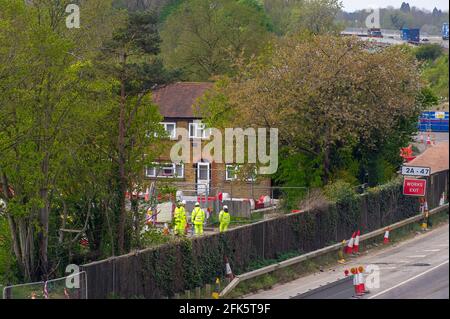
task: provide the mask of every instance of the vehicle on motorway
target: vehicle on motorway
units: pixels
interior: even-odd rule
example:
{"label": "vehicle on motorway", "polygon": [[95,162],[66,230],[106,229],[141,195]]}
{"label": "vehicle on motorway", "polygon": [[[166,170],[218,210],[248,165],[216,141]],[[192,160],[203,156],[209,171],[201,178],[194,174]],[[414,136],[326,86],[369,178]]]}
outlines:
{"label": "vehicle on motorway", "polygon": [[383,38],[383,35],[380,28],[371,28],[369,29],[368,30],[368,36],[370,37]]}
{"label": "vehicle on motorway", "polygon": [[420,43],[420,29],[418,28],[405,28],[401,29],[401,38],[403,41],[407,41],[409,43],[416,44]]}
{"label": "vehicle on motorway", "polygon": [[449,25],[448,23],[444,23],[442,27],[442,39],[445,40],[449,40]]}

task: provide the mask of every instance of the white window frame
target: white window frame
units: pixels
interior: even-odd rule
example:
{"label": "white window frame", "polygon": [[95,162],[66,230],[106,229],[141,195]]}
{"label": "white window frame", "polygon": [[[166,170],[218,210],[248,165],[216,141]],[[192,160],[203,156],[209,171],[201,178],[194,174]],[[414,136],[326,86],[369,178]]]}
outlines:
{"label": "white window frame", "polygon": [[[184,178],[185,172],[185,165],[182,163],[160,163],[154,162],[151,167],[146,167],[145,171],[145,175],[146,177],[155,178],[178,178],[176,179]],[[163,175],[161,174],[162,170],[168,168],[172,169],[173,174],[171,175]],[[177,175],[177,166],[181,167],[181,175]],[[153,170],[153,174],[148,174],[148,170],[149,170],[151,169]]]}
{"label": "white window frame", "polygon": [[[235,165],[229,164],[226,165],[225,174],[225,180],[228,181],[235,181],[237,178],[236,170],[239,168]],[[230,177],[229,174],[229,168],[234,168],[234,177]]]}
{"label": "white window frame", "polygon": [[245,179],[246,182],[251,183],[255,183],[257,179],[257,168],[255,167],[254,177],[248,178]]}
{"label": "white window frame", "polygon": [[[171,140],[175,140],[177,137],[177,123],[175,122],[160,122],[159,124],[162,126],[167,135],[167,137],[171,139]],[[169,125],[173,125],[174,126],[174,130],[173,130],[172,134],[169,135],[167,130],[167,126]],[[158,137],[158,135],[159,134],[155,133],[155,137]]]}
{"label": "white window frame", "polygon": [[[145,176],[148,177],[156,177],[156,173],[157,167],[153,166],[149,166],[151,167],[145,167]],[[151,174],[149,174],[149,170],[151,170],[154,172]]]}
{"label": "white window frame", "polygon": [[[233,181],[237,180],[237,172],[238,172],[240,167],[239,165],[231,164],[227,164],[225,170],[225,180],[228,181]],[[245,178],[244,180],[247,182],[252,183],[256,182],[257,178],[257,169],[255,166],[255,177],[253,178]],[[235,171],[234,173],[234,177],[231,177],[230,178],[228,169],[232,167],[234,167]]]}
{"label": "white window frame", "polygon": [[[209,139],[211,134],[211,129],[207,128],[205,124],[197,121],[189,123],[189,138],[192,139]],[[197,134],[201,129],[201,135]]]}

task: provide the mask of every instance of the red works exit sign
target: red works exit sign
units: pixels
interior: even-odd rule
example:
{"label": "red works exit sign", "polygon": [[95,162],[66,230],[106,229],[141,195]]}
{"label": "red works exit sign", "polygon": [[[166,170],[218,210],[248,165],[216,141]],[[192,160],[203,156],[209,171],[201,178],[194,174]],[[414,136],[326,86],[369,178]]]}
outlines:
{"label": "red works exit sign", "polygon": [[426,194],[426,180],[424,179],[418,179],[406,178],[404,179],[403,188],[403,193],[404,195],[413,196],[425,196]]}

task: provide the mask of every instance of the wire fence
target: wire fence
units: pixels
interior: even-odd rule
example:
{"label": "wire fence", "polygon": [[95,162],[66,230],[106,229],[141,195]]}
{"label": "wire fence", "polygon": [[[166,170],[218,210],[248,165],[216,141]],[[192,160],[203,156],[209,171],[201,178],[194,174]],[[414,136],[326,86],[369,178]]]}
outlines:
{"label": "wire fence", "polygon": [[83,271],[63,277],[46,281],[44,281],[6,286],[3,289],[3,299],[88,299],[87,279],[87,275],[85,271]]}

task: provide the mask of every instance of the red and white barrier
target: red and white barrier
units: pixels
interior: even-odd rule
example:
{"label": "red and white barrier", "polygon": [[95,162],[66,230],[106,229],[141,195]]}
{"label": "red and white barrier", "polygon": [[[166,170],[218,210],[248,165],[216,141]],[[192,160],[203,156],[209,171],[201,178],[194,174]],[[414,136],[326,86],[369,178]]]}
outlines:
{"label": "red and white barrier", "polygon": [[384,235],[384,239],[383,243],[385,244],[389,244],[389,240],[390,228],[387,228]]}
{"label": "red and white barrier", "polygon": [[227,257],[225,257],[225,263],[226,263],[225,267],[226,273],[226,277],[230,279],[231,280],[235,279],[234,278],[234,274],[233,273]]}
{"label": "red and white barrier", "polygon": [[431,145],[431,141],[429,133],[427,136],[427,143],[425,144],[430,145]]}
{"label": "red and white barrier", "polygon": [[358,284],[359,288],[358,289],[360,294],[364,294],[367,293],[365,285],[365,281],[363,271],[364,273],[364,269],[361,265],[358,270]]}
{"label": "red and white barrier", "polygon": [[356,234],[356,236],[354,242],[353,249],[353,253],[358,253],[359,251],[359,246],[360,234],[360,230],[358,230]]}
{"label": "red and white barrier", "polygon": [[344,251],[348,254],[351,254],[353,252],[353,248],[356,235],[356,232],[354,232],[348,243],[347,248],[346,246],[346,251]]}

